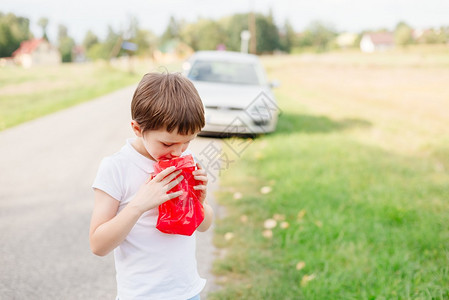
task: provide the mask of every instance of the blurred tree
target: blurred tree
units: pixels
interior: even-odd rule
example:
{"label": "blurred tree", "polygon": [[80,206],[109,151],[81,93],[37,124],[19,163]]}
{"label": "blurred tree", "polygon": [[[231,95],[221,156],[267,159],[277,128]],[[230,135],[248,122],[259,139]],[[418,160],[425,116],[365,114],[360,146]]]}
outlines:
{"label": "blurred tree", "polygon": [[333,41],[337,35],[336,30],[331,26],[318,21],[313,21],[315,22],[310,23],[304,32],[300,35],[299,40],[299,45],[302,47],[314,47],[317,51],[321,52],[327,50],[331,46]]}
{"label": "blurred tree", "polygon": [[147,30],[139,29],[136,33],[136,35],[131,41],[136,44],[138,48],[137,47],[136,55],[144,56],[145,55],[151,55],[154,50],[155,50],[158,40],[157,36],[152,32]]}
{"label": "blurred tree", "polygon": [[166,29],[162,35],[161,38],[161,44],[162,44],[171,40],[175,39],[179,39],[182,28],[182,22],[178,21],[172,16],[171,16],[168,24]]}
{"label": "blurred tree", "polygon": [[124,52],[121,48],[121,44],[123,41],[123,33],[119,31],[120,32],[115,32],[113,28],[110,26],[108,26],[108,33],[105,40],[103,44],[104,48],[104,52],[108,54],[103,58],[108,60],[114,57],[120,56],[120,55],[124,53]]}
{"label": "blurred tree", "polygon": [[441,35],[441,42],[447,44],[449,44],[449,26],[442,26],[440,27]]}
{"label": "blurred tree", "polygon": [[396,26],[396,28],[394,32],[395,43],[396,45],[405,46],[413,43],[413,38],[412,33],[413,35],[413,30],[409,25],[404,22],[399,22]]}
{"label": "blurred tree", "polygon": [[[257,53],[272,52],[277,49],[281,49],[281,45],[279,31],[274,22],[271,11],[268,16],[260,14],[256,14],[255,18],[256,20],[256,29]],[[249,30],[249,14],[235,14],[229,17],[223,18],[219,21],[219,23],[225,35],[224,39],[227,49],[233,51],[240,51],[241,47],[241,32],[245,30]],[[288,30],[288,38],[291,38],[290,27]]]}
{"label": "blurred tree", "polygon": [[75,41],[68,35],[68,30],[66,26],[61,24],[58,27],[58,40],[59,50],[61,54],[62,60],[62,62],[71,62],[72,60],[72,50],[75,45]]}
{"label": "blurred tree", "polygon": [[219,44],[225,44],[226,35],[225,31],[222,27],[219,22],[213,20],[207,19],[200,19],[195,23],[187,24],[180,33],[181,40],[192,47],[195,51],[200,50],[215,50]]}
{"label": "blurred tree", "polygon": [[132,16],[132,15],[128,17],[128,26],[123,35],[123,38],[126,40],[130,40],[134,38],[139,30],[139,21],[136,16]]}
{"label": "blurred tree", "polygon": [[66,26],[62,24],[59,24],[58,29],[58,39],[64,38],[68,37],[68,30]]}
{"label": "blurred tree", "polygon": [[93,44],[87,51],[87,57],[92,60],[102,59],[106,60],[110,58],[109,57],[110,52],[108,52],[104,44],[105,43],[95,43],[97,44]]}
{"label": "blurred tree", "polygon": [[275,50],[280,50],[280,45],[279,32],[277,27],[274,23],[272,14],[271,9],[268,17],[261,14],[256,14],[256,37],[257,45],[256,49],[258,54],[263,53],[271,53]]}
{"label": "blurred tree", "polygon": [[225,44],[228,50],[233,51],[240,51],[241,47],[241,32],[244,30],[248,30],[248,14],[234,14],[234,15],[220,19],[218,22],[224,31],[225,37]]}
{"label": "blurred tree", "polygon": [[48,18],[43,17],[39,19],[37,23],[41,28],[42,30],[42,36],[45,40],[49,41],[46,30],[49,22]]}
{"label": "blurred tree", "polygon": [[364,34],[365,34],[365,31],[363,31],[357,34],[357,38],[354,41],[353,47],[354,46],[356,48],[360,48],[360,44]]}
{"label": "blurred tree", "polygon": [[97,35],[90,30],[89,29],[86,33],[86,34],[83,41],[83,45],[86,51],[87,51],[93,47],[94,45],[99,43],[99,39],[98,39]]}
{"label": "blurred tree", "polygon": [[29,28],[29,19],[17,16],[11,13],[6,14],[0,13],[0,57],[10,57],[15,50],[19,48],[21,42],[28,39],[33,38]]}
{"label": "blurred tree", "polygon": [[[180,40],[181,40],[188,45],[195,51],[199,50],[199,41],[200,37],[197,30],[198,27],[196,23],[189,23],[184,26],[180,32]],[[163,46],[167,43],[169,43],[169,40],[165,41],[161,38],[161,46]]]}
{"label": "blurred tree", "polygon": [[280,46],[281,50],[290,53],[296,41],[296,34],[289,20],[286,20],[285,24],[284,25],[279,34],[280,44]]}
{"label": "blurred tree", "polygon": [[151,31],[145,30],[140,29],[139,21],[134,15],[129,18],[129,23],[128,28],[125,32],[124,36],[124,40],[133,43],[137,46],[137,50],[132,52],[127,51],[129,55],[140,55],[151,54],[155,47],[157,43],[157,38]]}
{"label": "blurred tree", "polygon": [[103,45],[100,42],[97,36],[93,31],[89,30],[88,30],[83,40],[83,46],[85,50],[86,56],[88,58],[92,60],[95,60],[101,58],[101,55],[98,54],[101,53],[101,49],[103,49]]}
{"label": "blurred tree", "polygon": [[422,38],[423,42],[427,44],[432,44],[447,43],[449,40],[449,34],[445,28],[443,27],[438,28],[440,29],[430,29],[425,31]]}
{"label": "blurred tree", "polygon": [[134,30],[133,28],[137,28],[134,23],[132,25],[130,22],[130,26],[125,33],[121,31],[115,31],[109,24],[106,38],[102,42],[98,40],[95,34],[91,33],[87,33],[84,39],[83,44],[86,48],[87,52],[87,57],[92,60],[101,59],[108,60],[114,57],[122,55],[126,53],[126,51],[122,49],[122,43],[124,40],[124,36],[129,37],[128,41],[133,42],[138,39],[140,34],[138,29]]}

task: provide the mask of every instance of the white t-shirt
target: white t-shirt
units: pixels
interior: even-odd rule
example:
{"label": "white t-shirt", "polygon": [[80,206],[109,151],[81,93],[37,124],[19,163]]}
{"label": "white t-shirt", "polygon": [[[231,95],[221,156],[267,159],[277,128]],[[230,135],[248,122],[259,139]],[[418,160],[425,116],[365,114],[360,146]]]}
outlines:
{"label": "white t-shirt", "polygon": [[[206,280],[199,277],[195,255],[195,233],[191,236],[176,235],[163,233],[155,228],[159,210],[155,208],[143,214],[125,239],[114,251],[117,285],[117,292],[119,300],[138,299],[185,300],[199,294],[205,285]],[[131,144],[134,139],[129,139],[119,152],[103,159],[92,187],[105,192],[120,202],[118,213],[124,208],[137,192],[140,187],[149,177],[153,170],[153,166],[155,162],[138,153]]]}

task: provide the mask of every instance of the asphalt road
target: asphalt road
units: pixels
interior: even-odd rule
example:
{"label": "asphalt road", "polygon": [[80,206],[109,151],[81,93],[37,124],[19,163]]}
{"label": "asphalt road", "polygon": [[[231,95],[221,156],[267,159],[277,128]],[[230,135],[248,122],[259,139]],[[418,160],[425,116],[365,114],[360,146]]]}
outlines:
{"label": "asphalt road", "polygon": [[[89,223],[93,204],[93,193],[90,187],[102,158],[119,150],[127,138],[133,136],[130,126],[130,103],[135,87],[130,87],[100,98],[7,130],[0,133],[0,299],[115,299],[115,273],[112,253],[105,257],[97,257],[90,252],[88,238]],[[208,291],[216,288],[210,270],[214,255],[212,243],[213,229],[205,233],[198,233],[198,258],[200,275],[208,279],[208,285],[202,295],[205,300]],[[195,154],[212,142],[217,146],[221,145],[219,140],[197,138],[190,148]],[[218,180],[209,185],[209,201],[216,207],[213,195],[218,186]]]}

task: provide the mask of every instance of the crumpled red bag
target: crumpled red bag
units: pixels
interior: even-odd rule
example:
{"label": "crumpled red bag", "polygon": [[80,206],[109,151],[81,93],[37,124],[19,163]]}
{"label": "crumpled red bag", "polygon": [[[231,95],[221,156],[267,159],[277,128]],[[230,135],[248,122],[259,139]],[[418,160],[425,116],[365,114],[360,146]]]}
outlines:
{"label": "crumpled red bag", "polygon": [[196,168],[192,155],[176,158],[175,159],[158,161],[154,166],[155,173],[154,176],[170,166],[175,166],[177,170],[182,170],[180,175],[185,177],[179,184],[169,191],[171,193],[181,190],[184,192],[180,196],[167,201],[162,204],[158,207],[159,213],[156,227],[159,231],[170,234],[191,235],[202,222],[204,219],[204,209],[202,204],[199,200],[200,192],[192,188],[198,184],[198,181],[194,179],[192,173]]}

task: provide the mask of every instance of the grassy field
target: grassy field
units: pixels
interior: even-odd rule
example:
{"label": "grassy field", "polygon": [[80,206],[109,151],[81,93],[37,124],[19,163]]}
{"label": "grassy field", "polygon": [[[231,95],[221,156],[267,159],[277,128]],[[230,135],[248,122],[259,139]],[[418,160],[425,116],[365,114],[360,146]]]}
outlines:
{"label": "grassy field", "polygon": [[97,63],[90,63],[86,64],[64,64],[59,66],[43,67],[36,67],[29,69],[25,69],[17,67],[0,68],[0,131],[21,123],[74,105],[89,100],[117,89],[137,82],[138,76],[112,68],[105,64]]}
{"label": "grassy field", "polygon": [[369,55],[343,52],[318,55],[267,57],[263,59],[270,78],[279,79],[283,85],[275,91],[282,111],[276,133],[255,139],[240,157],[236,157],[228,147],[223,148],[235,161],[222,175],[219,202],[226,207],[227,216],[217,222],[215,242],[224,257],[215,262],[214,269],[223,288],[210,299],[449,299],[449,48],[433,52],[428,49],[416,49]]}
{"label": "grassy field", "polygon": [[[30,69],[25,69],[18,67],[8,67],[0,68],[0,131],[19,124],[45,115],[92,99],[123,87],[138,83],[145,72],[157,70],[158,66],[152,64],[148,61],[135,61],[133,65],[134,73],[127,72],[128,65],[124,64],[113,67],[103,62],[76,64],[64,64],[57,66],[34,67]],[[179,63],[167,66],[170,71],[179,69]]]}

